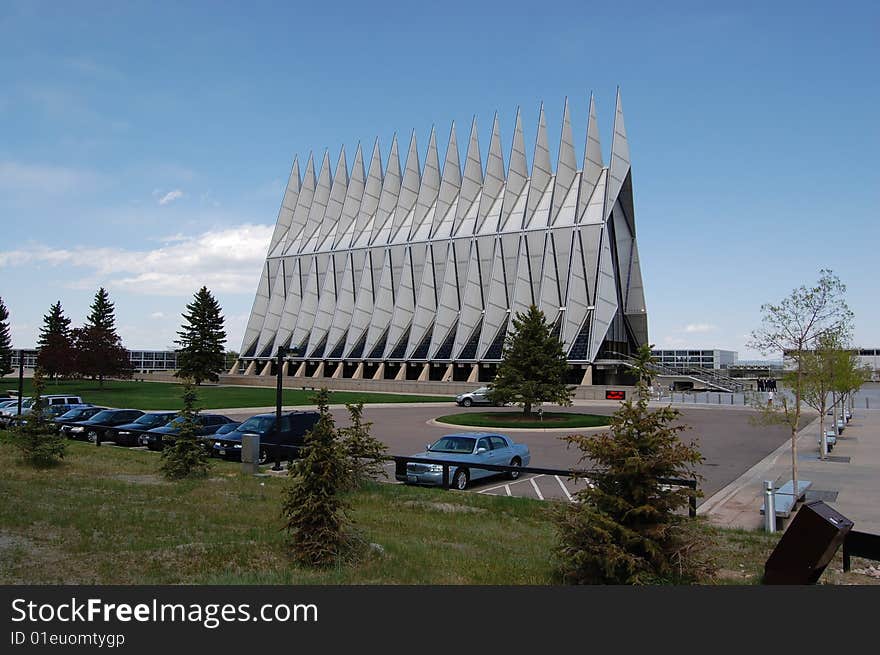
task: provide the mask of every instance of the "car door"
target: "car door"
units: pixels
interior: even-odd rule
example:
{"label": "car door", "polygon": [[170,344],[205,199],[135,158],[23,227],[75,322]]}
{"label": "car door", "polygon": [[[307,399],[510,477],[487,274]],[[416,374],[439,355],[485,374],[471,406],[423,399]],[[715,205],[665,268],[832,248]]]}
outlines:
{"label": "car door", "polygon": [[474,393],[474,402],[480,404],[485,404],[489,402],[487,394],[488,390],[486,387],[477,389]]}
{"label": "car door", "polygon": [[[480,463],[493,464],[492,456],[492,448],[491,443],[488,437],[481,437],[477,441],[474,453],[474,460]],[[475,479],[485,477],[494,473],[486,469],[474,468],[471,471],[471,480]],[[485,452],[479,453],[480,449],[485,449]]]}
{"label": "car door", "polygon": [[492,463],[498,465],[508,465],[512,458],[512,451],[506,439],[496,435],[488,437],[492,447]]}

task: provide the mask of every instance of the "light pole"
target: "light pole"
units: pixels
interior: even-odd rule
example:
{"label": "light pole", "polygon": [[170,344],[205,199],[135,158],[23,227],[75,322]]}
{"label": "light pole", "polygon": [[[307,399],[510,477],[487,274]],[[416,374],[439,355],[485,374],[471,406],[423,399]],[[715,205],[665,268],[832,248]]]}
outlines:
{"label": "light pole", "polygon": [[[281,425],[282,403],[282,394],[283,372],[284,358],[292,350],[279,345],[276,356],[276,411],[275,434],[276,445],[275,448],[275,463],[272,469],[274,471],[281,471]],[[292,352],[297,352],[293,348]]]}

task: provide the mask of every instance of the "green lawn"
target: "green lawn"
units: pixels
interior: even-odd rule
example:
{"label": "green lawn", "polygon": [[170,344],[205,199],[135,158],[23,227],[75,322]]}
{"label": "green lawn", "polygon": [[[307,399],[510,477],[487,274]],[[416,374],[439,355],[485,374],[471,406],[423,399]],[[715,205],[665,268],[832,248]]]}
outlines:
{"label": "green lawn", "polygon": [[[150,410],[181,408],[181,385],[168,383],[124,381],[105,381],[103,391],[94,380],[73,380],[46,384],[46,394],[67,393],[81,396],[85,402],[110,407]],[[275,406],[275,388],[218,386],[206,385],[198,389],[200,407],[207,409]],[[451,402],[451,396],[427,396],[362,392],[332,391],[329,402],[336,404],[355,402],[374,403],[444,402]],[[312,405],[312,390],[283,389],[283,405]],[[17,388],[17,380],[5,377],[1,382],[3,390]],[[31,391],[31,379],[24,379],[25,396]]]}
{"label": "green lawn", "polygon": [[489,412],[465,412],[437,417],[436,421],[455,425],[498,428],[577,428],[606,426],[610,424],[610,417],[601,415],[557,412],[545,412],[542,419],[535,415],[529,418],[524,417],[521,412],[507,411],[491,411]]}
{"label": "green lawn", "polygon": [[[287,552],[279,514],[283,478],[240,475],[238,464],[216,461],[210,478],[170,484],[158,475],[159,455],[145,451],[70,442],[66,461],[51,470],[36,470],[21,463],[5,432],[0,433],[0,584],[556,584],[552,556],[555,539],[552,502],[381,484],[347,496],[351,516],[364,540],[382,547],[356,564],[343,564],[322,572],[294,566]],[[765,561],[778,537],[764,533],[722,530],[700,522],[714,540],[719,584],[754,584],[759,580]],[[864,575],[840,574],[840,553],[821,581],[862,584],[879,582]]]}

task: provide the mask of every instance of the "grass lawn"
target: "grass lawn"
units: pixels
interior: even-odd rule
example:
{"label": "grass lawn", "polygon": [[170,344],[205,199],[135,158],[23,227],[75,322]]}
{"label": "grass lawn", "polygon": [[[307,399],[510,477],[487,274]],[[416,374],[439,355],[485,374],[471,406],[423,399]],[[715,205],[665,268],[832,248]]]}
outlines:
{"label": "grass lawn", "polygon": [[[17,453],[0,431],[0,550],[0,584],[556,584],[551,554],[555,538],[551,514],[554,504],[549,502],[382,484],[348,496],[352,516],[365,541],[382,545],[384,554],[373,553],[358,563],[320,571],[297,568],[288,557],[278,514],[284,478],[240,476],[238,464],[217,461],[208,479],[170,484],[158,475],[159,456],[149,452],[71,442],[64,463],[50,470],[35,470],[19,462]],[[751,584],[757,581],[777,537],[760,533],[723,530],[704,525],[715,539],[721,584]],[[829,569],[822,581],[866,583],[874,579]],[[840,569],[840,554],[832,567]]]}
{"label": "grass lawn", "polygon": [[526,419],[521,412],[509,411],[490,411],[488,412],[465,412],[438,417],[436,421],[455,425],[498,428],[577,428],[606,426],[610,424],[610,417],[599,415],[576,413],[554,412],[545,412],[541,420],[536,414]]}
{"label": "grass lawn", "polygon": [[[148,410],[169,409],[181,409],[181,385],[157,382],[105,381],[103,391],[94,380],[70,380],[46,384],[46,394],[68,393],[81,396],[85,402],[103,406]],[[240,387],[204,385],[198,389],[199,406],[205,409],[251,407],[267,407],[275,405],[275,388]],[[355,402],[374,403],[442,402],[451,402],[451,396],[429,396],[342,391],[331,391],[330,402],[336,404]],[[283,405],[311,405],[314,392],[292,389],[283,389]],[[17,389],[17,379],[3,378],[0,390]],[[24,379],[24,394],[29,395],[31,388],[31,379]]]}

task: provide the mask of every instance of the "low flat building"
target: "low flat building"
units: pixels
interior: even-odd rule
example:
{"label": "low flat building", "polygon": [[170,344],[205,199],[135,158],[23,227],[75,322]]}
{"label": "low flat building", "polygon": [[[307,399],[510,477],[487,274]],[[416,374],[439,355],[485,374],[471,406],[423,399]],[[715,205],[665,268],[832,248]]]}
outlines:
{"label": "low flat building", "polygon": [[738,356],[736,351],[713,349],[678,349],[672,350],[658,349],[651,351],[660,366],[671,369],[682,370],[697,368],[718,370],[727,369],[736,364]]}

